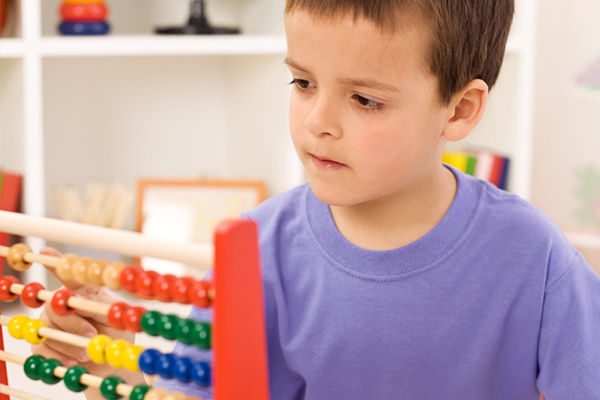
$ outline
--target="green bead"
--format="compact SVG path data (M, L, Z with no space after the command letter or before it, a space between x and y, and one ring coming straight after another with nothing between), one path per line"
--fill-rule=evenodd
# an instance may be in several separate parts
M44 356L38 355L32 355L25 360L24 367L24 371L27 376L28 377L33 380L40 380L40 377L38 371L41 364L46 360Z
M176 330L178 323L180 319L177 315L169 314L167 315L163 315L160 320L158 328L160 336L168 340L174 340L176 337Z
M74 392L81 392L89 387L80 383L80 379L83 374L90 373L84 367L78 365L68 368L63 378L65 386L70 390Z
M120 399L122 396L116 393L116 389L118 384L124 383L124 380L116 376L109 376L103 380L100 387L100 391L103 396L107 399L112 400Z
M130 400L143 400L146 394L151 388L150 386L144 385L139 385L134 387L130 394L129 399Z
M192 336L193 342L195 345L203 349L210 349L211 345L211 334L210 332L211 326L209 323L201 322L196 322Z
M193 344L193 332L196 325L196 321L192 319L179 319L176 329L176 339L182 343L189 345L189 344Z
M159 327L162 315L159 311L148 311L142 316L141 321L141 327L144 332L152 336L159 336Z
M43 383L50 384L50 385L55 384L61 381L61 378L54 375L54 371L57 366L63 366L61 362L55 359L48 359L42 363L39 368L38 371L39 376Z

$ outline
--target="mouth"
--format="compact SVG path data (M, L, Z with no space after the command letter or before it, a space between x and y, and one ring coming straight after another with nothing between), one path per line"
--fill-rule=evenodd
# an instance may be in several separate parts
M313 154L309 153L313 162L315 166L321 169L330 170L337 170L347 168L347 165L331 160L325 157L317 156Z

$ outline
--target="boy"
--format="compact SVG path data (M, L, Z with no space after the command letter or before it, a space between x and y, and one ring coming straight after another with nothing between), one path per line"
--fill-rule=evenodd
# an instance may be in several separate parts
M513 0L288 0L285 19L288 48L286 61L293 78L290 118L291 135L298 154L305 167L309 183L269 200L246 216L259 221L265 289L271 397L275 399L468 399L538 400L541 392L549 399L600 399L600 350L600 280L547 217L522 200L441 164L440 158L446 142L463 139L479 122L486 106L488 91L498 77L513 13ZM164 381L159 385L191 394L211 396L196 387ZM195 350L179 344L176 350L190 356ZM194 309L192 315L200 319L211 318Z

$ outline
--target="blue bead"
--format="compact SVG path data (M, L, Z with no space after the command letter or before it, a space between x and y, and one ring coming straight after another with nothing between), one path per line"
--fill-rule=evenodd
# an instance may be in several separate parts
M173 365L172 371L172 375L178 380L183 383L187 383L191 381L192 377L191 378L193 364L190 358L186 357L182 357L177 359Z
M93 21L89 22L81 21L74 21L70 22L66 21L59 24L59 32L64 35L104 35L110 32L110 26L104 21Z
M166 354L162 354L159 358L156 364L156 373L160 375L163 379L173 379L173 368L177 358L172 354L168 353Z
M156 368L158 361L162 354L161 352L155 349L148 349L143 352L140 355L138 362L141 371L149 375L154 375L157 373Z
M205 362L198 362L193 365L192 372L192 379L197 385L202 386L210 386L211 382L211 372L210 365Z

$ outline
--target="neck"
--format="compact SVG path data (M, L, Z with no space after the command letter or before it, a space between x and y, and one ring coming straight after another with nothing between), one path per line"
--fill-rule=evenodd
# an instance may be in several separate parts
M452 172L445 167L440 165L435 171L419 179L417 183L399 193L394 194L368 202L350 206L330 206L332 215L338 229L344 237L352 243L360 247L372 250L389 250L407 245L417 240L426 234L440 222L450 207L455 196L457 188L456 180Z

